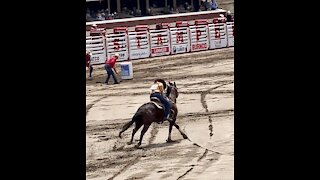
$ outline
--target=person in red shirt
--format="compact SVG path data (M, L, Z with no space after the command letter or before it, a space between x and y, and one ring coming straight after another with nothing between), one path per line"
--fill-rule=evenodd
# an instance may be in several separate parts
M117 52L114 56L109 59L108 58L105 62L105 66L104 66L107 72L107 77L105 82L107 85L111 74L112 78L113 76L114 84L119 84L119 83L115 76L114 72L118 74L117 69L116 71L115 64L116 62L119 57L119 55Z
M92 79L92 74L93 68L91 64L91 53L88 49L86 52L86 66L89 70L89 79Z

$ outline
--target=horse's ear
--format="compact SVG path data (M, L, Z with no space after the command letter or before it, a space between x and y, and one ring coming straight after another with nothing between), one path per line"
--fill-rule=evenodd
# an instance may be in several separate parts
M176 83L174 81L174 85L176 88Z

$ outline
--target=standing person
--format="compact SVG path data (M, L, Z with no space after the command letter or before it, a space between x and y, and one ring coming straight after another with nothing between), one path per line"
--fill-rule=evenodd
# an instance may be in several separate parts
M165 81L161 79L156 79L158 80L155 80L153 85L150 88L151 91L150 98L153 97L157 97L165 107L164 112L164 120L172 121L173 120L169 117L170 115L170 111L172 107L171 103L169 101L163 94L166 87L165 86Z
M232 16L230 11L227 11L227 17L226 15L227 21L228 22L232 22L233 20L232 21Z
M89 79L92 79L92 75L93 69L91 62L92 58L92 55L89 49L88 51L87 49L86 54L86 66L89 70Z
M211 10L215 10L218 9L218 5L216 1L217 0L211 0Z
M119 55L117 52L114 56L109 59L108 58L105 62L105 66L104 66L107 72L107 77L105 82L107 85L111 74L112 78L113 76L114 84L119 84L118 80L117 80L115 75L114 72L117 74L118 74L117 69L116 71L115 64L116 62L119 57Z

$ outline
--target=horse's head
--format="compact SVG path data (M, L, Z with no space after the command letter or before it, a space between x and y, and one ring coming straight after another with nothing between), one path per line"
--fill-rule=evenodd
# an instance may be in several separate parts
M179 92L178 94L178 89L175 82L173 83L172 84L169 80L169 83L167 85L167 89L166 93L167 97L173 101L175 104L176 102L176 98L178 98Z

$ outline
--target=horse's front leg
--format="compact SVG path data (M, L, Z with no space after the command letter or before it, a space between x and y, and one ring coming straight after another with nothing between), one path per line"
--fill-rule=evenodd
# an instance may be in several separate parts
M188 139L187 135L181 130L179 126L175 123L176 121L177 114L176 112L175 117L174 120L175 118L173 125L178 129L180 133L183 137L184 139ZM178 111L176 110L177 113Z
M184 139L188 139L187 135L184 133L176 123L172 124L178 129L181 135L182 135Z
M169 126L169 130L168 139L165 141L169 142L172 142L171 135L173 124L176 122L172 121L174 122L170 122Z

